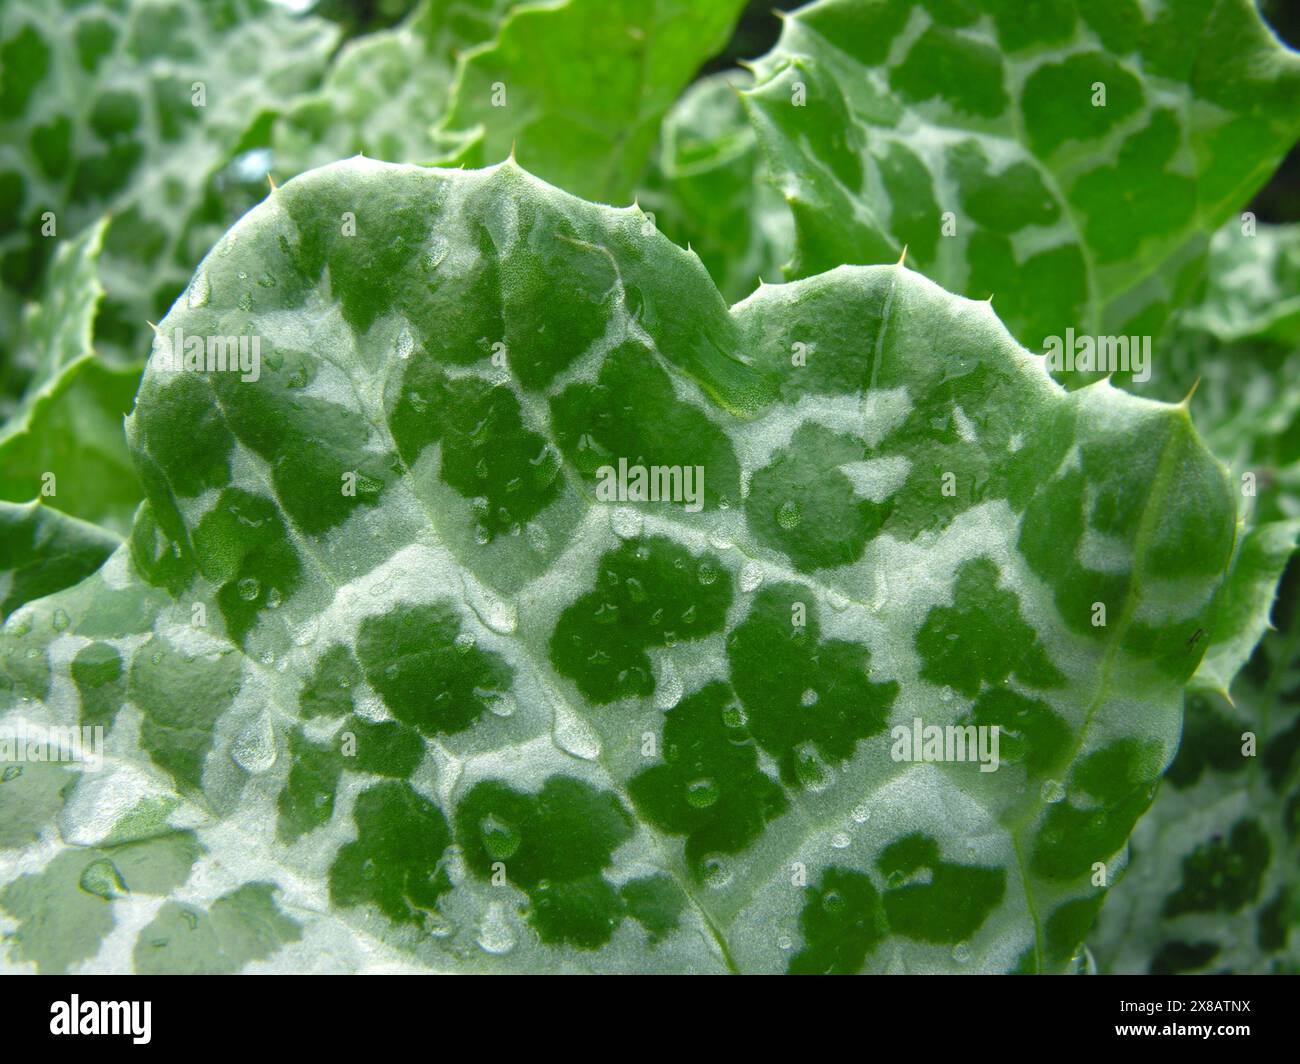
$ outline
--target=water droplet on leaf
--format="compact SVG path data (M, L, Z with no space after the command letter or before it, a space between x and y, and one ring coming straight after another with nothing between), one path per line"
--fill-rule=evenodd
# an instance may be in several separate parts
M487 852L493 861L504 861L516 854L521 842L521 837L518 831L510 824L493 814L489 814L480 821L480 834Z
M568 706L556 701L552 733L554 741L559 748L572 755L581 759L590 761L598 759L601 752L601 744L595 732Z
M615 535L623 539L632 539L641 535L644 525L644 516L630 507L619 507L611 510L610 519L611 527Z
M201 269L195 275L191 281L188 291L187 301L189 308L196 309L204 306L208 303L210 296L210 282L206 271Z
M795 771L801 785L810 791L819 792L826 790L831 784L833 777L832 770L822 757L816 745L811 742L805 742L795 748Z
M704 857L701 862L702 878L706 885L714 889L722 889L732 880L733 872L726 857L719 854L712 854Z
M494 902L489 908L481 923L477 940L479 946L487 953L493 955L503 955L508 953L515 947L516 941L515 933L501 906Z
M241 768L252 775L267 771L275 762L277 754L274 732L269 715L262 713L240 733L231 746L231 758Z
M717 802L719 795L719 790L714 780L707 778L700 778L689 783L686 790L687 803L694 808L699 809L708 808Z
M116 866L106 858L101 858L88 865L81 874L79 885L83 891L110 901L128 894L129 890Z
M789 531L798 527L802 520L802 506L795 500L786 500L778 509L776 517L778 525L783 529Z

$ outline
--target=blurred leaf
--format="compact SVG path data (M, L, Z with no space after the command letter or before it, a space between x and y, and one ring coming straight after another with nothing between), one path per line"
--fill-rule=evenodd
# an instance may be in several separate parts
M562 0L517 8L508 16L495 40L469 52L459 69L448 112L437 133L448 148L448 162L477 166L499 162L513 151L519 162L544 179L586 199L627 205L651 158L662 117L704 61L724 47L744 0L711 0L706 5L686 0Z
M993 300L1000 316L1028 349L1040 352L1051 335L1157 335L1200 280L1209 235L1260 187L1300 134L1300 58L1281 45L1260 19L1251 0L1190 0L1146 9L1129 0L1024 4L1002 0L913 3L909 0L821 0L786 18L778 46L755 65L759 84L746 95L772 174L793 209L797 238L789 276L801 277L845 263L894 262L906 244L910 263L950 290Z
M45 265L59 241L75 236L110 211L114 219L106 239L104 281L107 291L96 342L129 361L144 355L147 319L157 320L179 293L197 260L230 220L206 210L214 176L245 143L263 113L317 83L336 40L337 29L320 19L295 17L265 0L216 0L199 4L173 0L126 0L92 5L81 0L6 0L0 17L0 279L28 299L40 291Z
M776 281L793 241L792 220L787 206L764 176L755 137L737 91L750 85L753 77L741 70L697 80L665 116L660 147L638 199L664 233L681 246L690 246L699 256L727 300L734 303L752 294L761 280Z

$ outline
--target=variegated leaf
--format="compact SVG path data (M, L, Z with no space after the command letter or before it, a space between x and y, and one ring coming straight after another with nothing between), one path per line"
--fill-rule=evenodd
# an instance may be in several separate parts
M285 184L215 247L162 327L129 430L149 498L126 548L81 586L21 608L4 627L2 659L12 701L0 723L107 727L102 771L21 773L27 812L17 846L0 854L11 967L168 971L200 968L677 971L1059 971L1071 966L1129 837L1178 741L1182 685L1198 665L1235 535L1234 495L1181 407L1134 398L1103 383L1067 394L1008 335L988 304L954 297L902 266L848 268L759 292L729 310L698 260L646 227L644 215L575 200L508 164L482 171L443 171L351 160ZM177 366L169 355L209 335L259 340L259 373ZM77 925L44 919L90 878L95 909ZM221 929L246 919L268 930L247 948L225 948ZM635 502L638 466L674 501Z

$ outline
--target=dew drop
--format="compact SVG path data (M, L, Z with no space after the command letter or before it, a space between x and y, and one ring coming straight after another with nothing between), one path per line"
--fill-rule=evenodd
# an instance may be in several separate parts
M480 693L478 689L474 693L479 694L491 713L499 717L506 718L513 716L517 709L517 702L513 695L507 692L492 691Z
M1060 781L1048 779L1042 785L1040 793L1042 801L1048 804L1055 804L1064 799L1066 793L1065 788Z
M795 766L796 777L804 788L815 793L825 791L830 785L833 778L832 770L822 757L815 743L805 742L796 747L795 752L796 759Z
M720 854L712 854L704 857L701 862L702 878L706 885L714 889L722 889L732 880L733 872L727 858Z
M776 517L778 525L783 529L789 531L798 527L802 520L802 507L796 500L786 500L778 509Z
M525 528L524 532L530 546L536 553L543 554L549 550L550 544L550 535L541 525L531 521Z
M662 666L656 686L654 697L655 707L666 712L674 708L680 701L684 692L684 683L671 661L665 661Z
M518 621L517 607L494 593L483 585L468 572L462 572L462 582L466 599L479 620L492 631L502 635L508 635L515 631Z
M423 259L423 265L428 270L435 270L446 257L449 251L449 244L445 239L435 236L430 241Z
M200 269L193 277L188 290L187 301L189 307L193 309L201 308L208 303L210 296L210 283L209 278L205 270Z
M870 809L864 804L860 804L853 809L851 815L854 822L859 824L866 823L870 818Z
M262 713L238 735L231 747L231 758L241 768L252 775L267 771L275 763L277 755L274 733L270 718L266 713Z
M55 609L51 621L53 629L57 632L61 632L67 629L70 624L70 617L66 610L61 607Z
M717 802L720 793L716 782L709 778L700 778L689 783L686 789L686 801L692 807L698 809L709 808Z
M801 705L806 708L815 706L819 700L819 694L813 689L809 688L804 691L801 696Z
M843 832L838 832L833 835L831 839L831 846L836 849L847 849L851 841L849 835Z
M630 507L617 507L610 512L610 522L613 532L621 539L633 539L641 535L644 527L644 516Z
M398 336L396 341L395 350L398 358L405 360L409 358L414 351L415 343L414 339L408 328L404 326Z
M506 861L518 851L521 841L520 832L512 825L491 813L480 820L480 834L487 853L495 861Z
M953 947L951 953L953 960L959 964L967 964L971 958L971 950L969 945L965 943L959 943Z
M939 693L940 700L945 703L951 702L954 696L953 689L949 686L944 686Z
M516 936L500 904L494 902L489 907L480 925L477 943L484 952L493 955L507 955L516 945Z
M261 586L259 581L253 577L247 577L240 580L237 585L237 590L240 598L246 601L251 602L257 599L261 591Z
M108 858L101 858L88 865L82 873L79 882L80 888L88 893L110 901L115 898L124 896L130 892L117 867Z
M601 755L601 744L595 732L570 708L557 700L555 706L552 733L554 741L559 748L572 755L581 759L591 761L596 760Z
M827 599L828 603L833 610L837 612L842 612L848 608L850 601L847 596L835 589L828 590Z

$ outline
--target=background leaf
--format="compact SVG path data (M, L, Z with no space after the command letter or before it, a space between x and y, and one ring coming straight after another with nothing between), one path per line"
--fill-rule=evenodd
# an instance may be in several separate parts
M911 262L940 284L977 299L995 295L999 314L1032 351L1071 328L1082 335L1157 335L1201 277L1208 234L1251 197L1300 134L1300 58L1279 44L1248 0L1192 0L1148 13L1136 3L1051 3L1032 9L1002 0L914 4L896 0L820 0L786 19L779 46L755 65L759 84L746 96L774 178L792 207L798 236L789 276L806 276L845 262L894 262L906 244ZM955 234L942 233L947 214Z
M333 61L320 91L302 98L276 121L273 146L275 171L282 179L353 154L397 162L426 162L438 152L430 130L443 116L460 53L494 37L504 16L518 0L425 0L398 27L369 34L349 42Z
M1234 689L1232 703L1211 692L1189 695L1183 741L1150 812L1139 823L1134 835L1132 869L1114 886L1091 943L1103 970L1121 972L1186 973L1200 972L1295 973L1300 967L1300 890L1297 839L1300 830L1300 628L1296 622L1297 567L1292 565L1273 615L1279 629L1264 638ZM1247 735L1254 739L1247 756Z
M65 243L56 251L41 303L31 307L17 345L36 374L0 432L0 497L19 504L39 499L41 506L14 506L5 508L9 562L15 567L33 570L27 577L14 577L11 596L19 585L51 591L72 583L72 574L86 575L91 558L105 558L128 527L143 494L127 450L122 424L134 398L138 372L105 365L92 350L92 326L102 294L98 268L104 226L102 222ZM51 568L48 580L30 581L43 563ZM47 506L82 520L65 522ZM63 560L59 552L75 546L74 556ZM9 598L6 613L23 600Z
M739 93L753 78L742 70L703 78L692 85L664 118L660 147L638 199L671 240L696 252L728 301L735 302L753 293L762 279L777 280L793 241L792 220L787 206L765 177L761 167L755 134L747 119Z
M0 598L0 616L7 616L22 604L74 585L95 571L120 544L118 537L95 525L80 521L35 502L24 505L0 502Z
M111 210L114 220L106 238L104 282L108 292L97 328L97 342L114 347L126 361L141 357L147 319L156 320L177 296L196 262L230 221L214 198L213 181L234 154L265 136L265 111L315 84L335 43L336 30L320 19L294 17L264 0L222 0L198 5L172 0L121 0L112 4L10 0L0 14L0 247L0 280L27 298L39 291L44 265L59 239L70 238ZM55 236L42 235L47 211L55 218Z
M678 0L563 0L517 7L505 21L496 39L468 53L459 70L452 100L439 132L451 159L470 165L495 164L513 151L523 165L575 195L606 203L628 203L654 149L660 120L704 60L723 48L744 0L718 0L704 5Z

